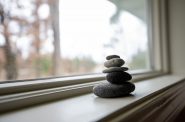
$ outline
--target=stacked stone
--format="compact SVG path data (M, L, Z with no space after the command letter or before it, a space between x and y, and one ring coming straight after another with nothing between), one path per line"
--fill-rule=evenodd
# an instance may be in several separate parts
M107 83L103 83L96 86L94 86L93 90L94 94L100 97L107 98L121 97L124 96L128 95L135 90L135 85L133 83L129 82L128 81L132 79L132 76L126 72L124 72L128 70L128 68L126 67L121 67L125 62L124 60L119 57L121 56L115 55L111 55L106 57L107 61L104 64L104 66L108 69L103 70L103 73L107 73L106 77Z

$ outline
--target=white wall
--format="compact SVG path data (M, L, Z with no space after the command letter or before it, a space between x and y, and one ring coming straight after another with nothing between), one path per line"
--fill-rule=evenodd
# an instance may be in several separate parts
M170 51L171 65L171 69L173 73L178 74L185 74L185 0L168 0L169 2L169 31L170 47Z

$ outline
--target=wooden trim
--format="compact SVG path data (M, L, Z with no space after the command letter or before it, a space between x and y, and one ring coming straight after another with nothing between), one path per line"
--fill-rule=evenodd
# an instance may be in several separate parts
M138 101L124 108L123 108L116 112L98 121L100 121L121 122L163 122L165 121L170 122L174 122L176 118L177 120L178 118L178 116L184 108L185 106L184 100L185 98L185 80L182 80L182 81L175 84L162 90L158 91L158 93L156 93L147 97L140 101Z
M49 89L53 88L69 86L74 85L76 85L88 83L95 83L98 81L105 80L105 74L96 74L98 75L79 76L73 77L55 78L51 79L37 80L33 80L21 82L17 82L0 84L0 95L5 95L18 93L25 92L33 91L38 90ZM133 74L133 78L132 82L133 82L149 78L156 77L162 75L164 75L164 73L157 71L146 71L148 72L138 73Z
M0 100L0 104L1 108L0 109L0 113L3 112L21 108L32 105L39 104L43 103L60 99L63 99L76 96L83 94L86 94L92 92L92 88L93 86L102 82L104 82L102 79L101 81L97 81L86 83L79 84L66 86L57 87L53 88L36 90L24 92L20 92L12 94L1 95ZM153 78L161 75L162 74L158 72L154 72L152 73L136 75L134 77L132 81L132 82L136 82L142 80L150 78ZM20 87L21 88L19 85L18 87L14 87L15 91L16 92L17 92L16 89ZM26 87L21 86L24 88L27 90ZM6 89L7 91L12 89ZM10 93L8 92L4 91L7 93ZM9 92L12 93L12 92L13 91ZM24 101L23 103L21 102ZM22 90L24 90L23 88Z
M95 85L100 83L101 82L106 82L104 81L98 81L91 83L87 83L78 85L74 85L63 87L53 88L49 89L39 90L27 92L20 93L7 95L4 95L0 97L0 108L1 106L0 112L3 112L15 109L17 109L28 106L38 104L43 103L60 99L60 100L63 99L76 96L83 94L86 94L92 92L92 87ZM168 77L167 75L166 77Z
M117 112L115 116L112 115L101 120L102 121L107 120L117 122L119 121L124 122L129 122L127 121L134 122L163 122L165 121L170 122L174 122L178 117L178 116L184 108L185 106L184 100L185 98L185 82L183 81L179 83L170 87L170 88L165 91L162 92L156 96L147 100L146 101L139 104L134 107L133 108L133 104L131 109L125 111L121 110L118 112Z
M37 79L33 80L26 80L22 82L12 82L8 83L0 84L0 95L4 95L17 93L33 91L37 90L48 89L52 88L63 87L67 86L80 84L93 82L103 80L105 80L105 74L99 74L95 75L90 75L78 76L72 77L54 78L38 80Z
M135 83L136 87L135 93L133 91L133 96L129 96L115 99L109 99L99 98L92 94L92 88L94 84L86 84L82 85L70 86L52 89L42 90L31 92L2 96L0 99L0 107L1 115L0 119L2 120L6 119L7 120L20 121L18 122L26 121L21 117L23 116L27 117L32 116L34 117L36 112L40 116L42 116L44 111L60 111L62 108L62 113L50 113L51 116L47 116L47 117L43 119L44 121L51 117L54 121L58 121L58 117L63 119L67 121L75 121L76 119L80 121L88 120L89 121L116 121L118 120L123 121L137 116L137 114L139 118L139 113L144 113L144 110L151 110L149 106L154 106L154 110L157 105L162 105L161 103L166 101L166 98L173 96L172 98L176 99L176 96L180 95L180 92L176 92L176 90L184 91L180 89L184 87L184 77L173 75L168 75L166 76L158 77L153 79L149 79L139 82ZM5 113L10 111L21 108L25 109L14 111L15 112ZM43 105L34 106L30 108L27 106L36 105L41 104ZM74 97L74 94L81 95ZM175 89L172 93L170 89ZM184 98L182 96L181 102ZM52 102L50 103L44 103L46 102ZM32 121L31 117L29 121ZM74 110L77 112L76 114Z
M0 98L0 113L10 111L16 109L18 109L29 106L43 103L58 100L64 99L74 96L72 97L87 93L92 92L92 88L97 82L95 83L89 83L78 85L69 86L56 88L42 90L34 91L23 93L14 94L2 96Z
M149 35L149 39L153 41L149 42L149 47L150 47L152 51L150 51L150 58L152 65L152 69L160 71L164 73L170 73L169 64L170 64L169 45L167 27L168 27L167 18L167 0L148 0L148 6L149 4L148 11L149 11L148 16L149 16L148 20L148 24L150 28L148 30Z

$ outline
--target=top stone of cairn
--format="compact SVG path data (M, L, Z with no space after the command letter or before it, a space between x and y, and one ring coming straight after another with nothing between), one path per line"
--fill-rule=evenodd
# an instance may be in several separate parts
M105 58L108 60L115 58L120 58L120 56L116 55L110 55Z
M113 58L109 60L108 59L105 63L104 61L104 66L108 68L111 67L121 67L125 62L123 59L119 58Z

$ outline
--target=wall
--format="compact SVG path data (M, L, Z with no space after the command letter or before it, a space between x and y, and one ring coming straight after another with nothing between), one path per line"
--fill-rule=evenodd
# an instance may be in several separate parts
M170 47L170 51L171 65L171 69L173 73L178 74L185 74L185 0L168 0L169 2L168 6L169 12L169 31Z

